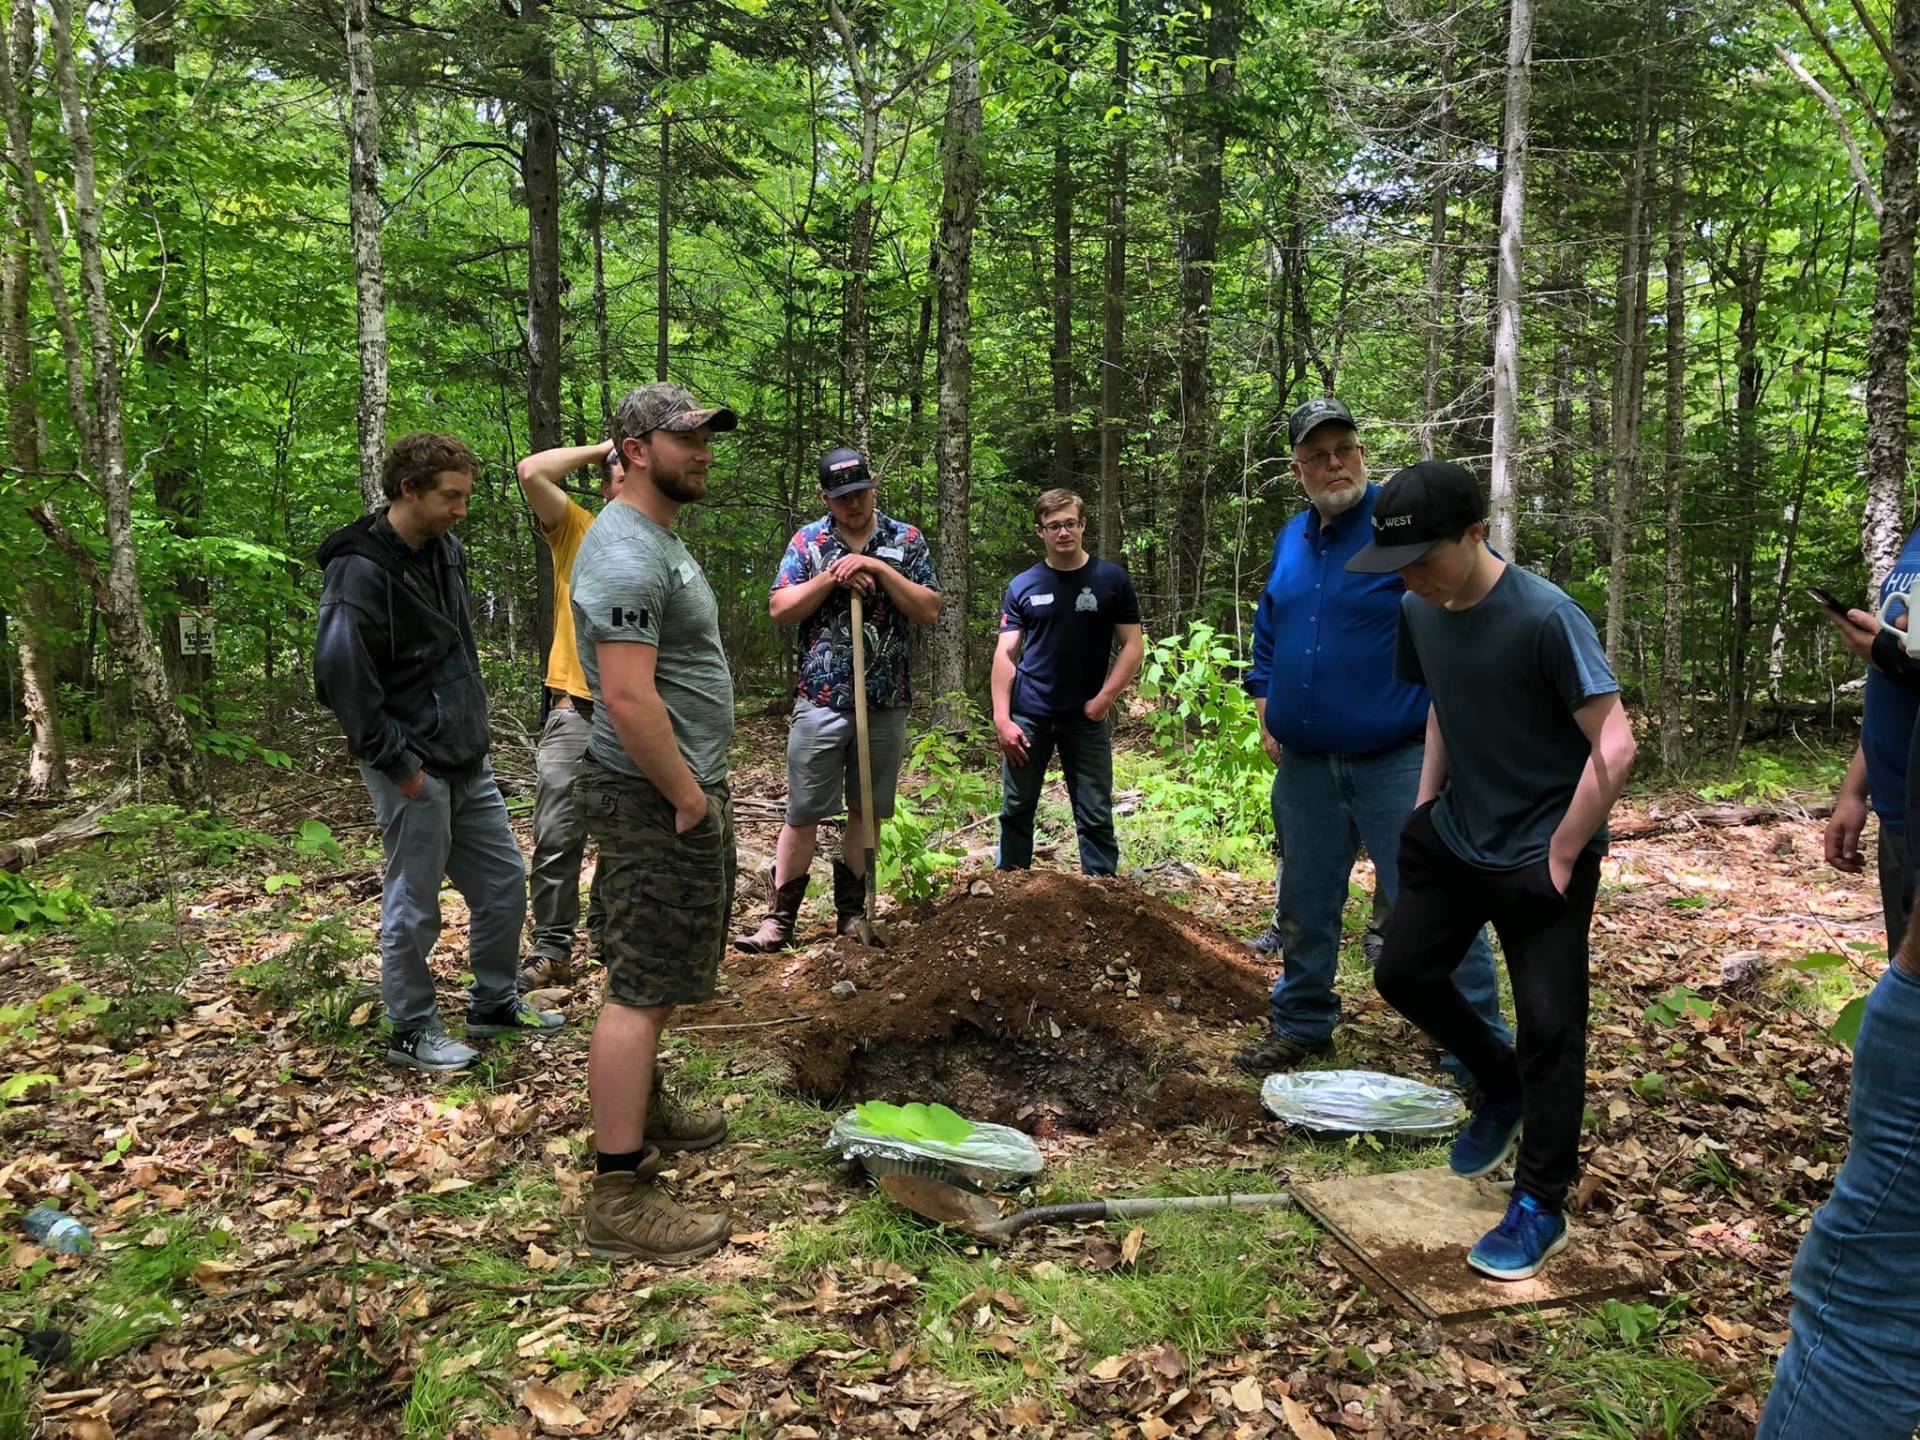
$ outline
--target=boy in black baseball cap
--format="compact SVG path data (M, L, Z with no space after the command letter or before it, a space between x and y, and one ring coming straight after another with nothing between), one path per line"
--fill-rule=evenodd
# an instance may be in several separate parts
M1511 1202L1503 1221L1471 1250L1469 1266L1496 1279L1527 1279L1567 1242L1563 1203L1575 1170L1584 1105L1589 929L1607 837L1605 818L1621 792L1636 747L1616 682L1588 617L1564 591L1489 550L1480 488L1469 471L1449 461L1425 461L1395 474L1372 510L1373 542L1349 561L1350 570L1400 573L1410 593L1402 601L1395 668L1402 680L1429 686L1432 696L1418 804L1401 835L1398 894L1375 976L1380 995L1468 1066L1485 1098L1453 1146L1449 1164L1462 1176L1484 1175L1500 1165L1521 1138ZM1515 1046L1506 1045L1449 982L1474 931L1489 921L1499 934L1513 986L1518 1024Z

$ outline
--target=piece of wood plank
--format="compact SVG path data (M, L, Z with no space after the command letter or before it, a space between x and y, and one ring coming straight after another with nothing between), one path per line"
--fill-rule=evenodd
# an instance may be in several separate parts
M1361 1280L1381 1285L1421 1317L1445 1322L1462 1321L1518 1307L1557 1308L1651 1289L1652 1277L1630 1257L1612 1250L1598 1233L1577 1224L1571 1227L1569 1244L1532 1280L1496 1282L1468 1269L1466 1253L1503 1216L1509 1197L1503 1188L1487 1180L1465 1180L1439 1168L1296 1184L1292 1189L1301 1207L1334 1236Z

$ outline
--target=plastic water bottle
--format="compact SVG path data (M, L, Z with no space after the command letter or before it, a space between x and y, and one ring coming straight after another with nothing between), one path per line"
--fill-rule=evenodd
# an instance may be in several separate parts
M25 1234L34 1242L57 1253L82 1254L91 1252L94 1247L94 1236L86 1225L51 1205L43 1204L32 1208L24 1218Z

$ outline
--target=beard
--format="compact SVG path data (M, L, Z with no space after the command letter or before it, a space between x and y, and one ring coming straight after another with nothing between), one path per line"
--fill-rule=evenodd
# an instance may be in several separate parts
M696 473L681 472L669 474L662 469L655 471L652 477L655 487L670 500L682 504L696 502L705 498L707 491L707 479L704 472Z
M1366 480L1357 477L1343 484L1325 489L1311 502L1323 517L1330 519L1351 509L1360 502L1366 492Z

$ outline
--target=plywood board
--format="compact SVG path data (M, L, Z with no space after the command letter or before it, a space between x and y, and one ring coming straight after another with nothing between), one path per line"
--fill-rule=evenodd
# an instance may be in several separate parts
M1335 1237L1360 1277L1384 1288L1423 1317L1440 1321L1462 1320L1517 1307L1553 1308L1651 1289L1651 1277L1630 1258L1611 1252L1603 1235L1573 1224L1568 1245L1532 1280L1497 1282L1469 1270L1465 1258L1472 1245L1502 1218L1510 1196L1490 1180L1467 1180L1439 1168L1368 1176L1344 1177L1292 1186L1297 1202Z

